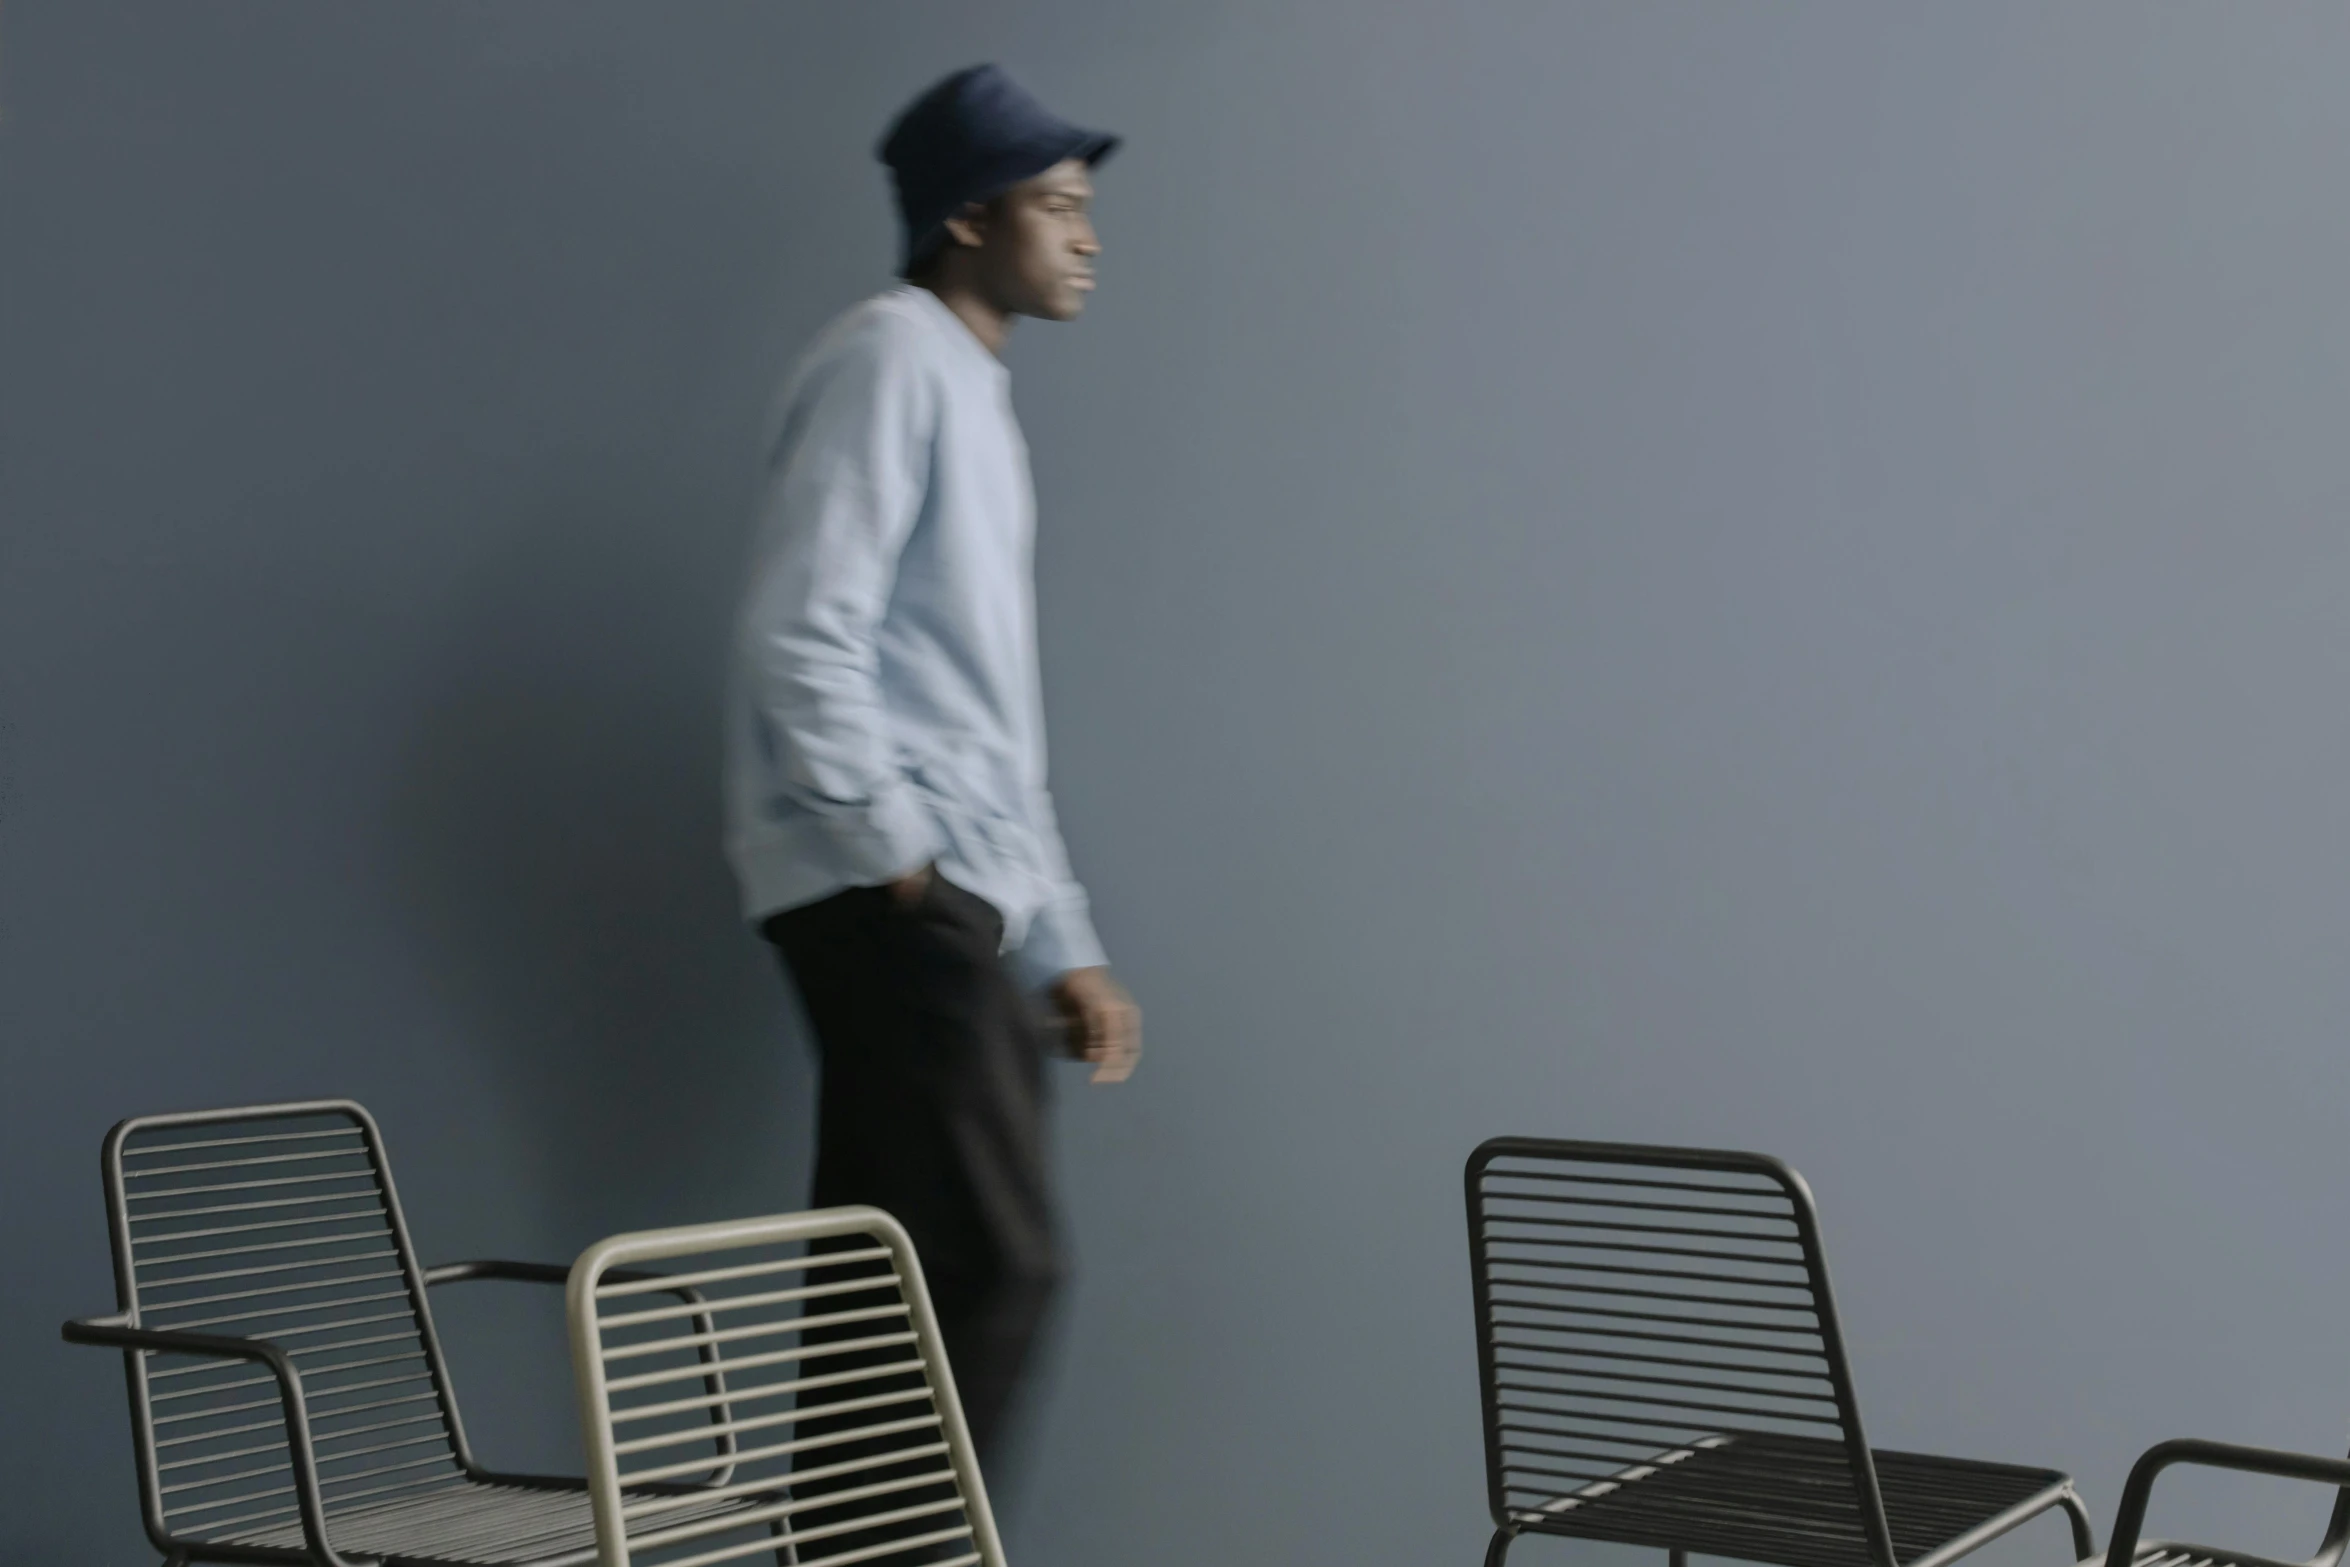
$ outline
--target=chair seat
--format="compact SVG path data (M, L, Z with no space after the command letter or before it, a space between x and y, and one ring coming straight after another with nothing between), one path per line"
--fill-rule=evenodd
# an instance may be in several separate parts
M1724 1432L1666 1452L1543 1504L1513 1512L1513 1523L1530 1530L1799 1567L1870 1567L1846 1449L1832 1441L1762 1433ZM1873 1454L1889 1528L1899 1561L1915 1562L2006 1514L2038 1510L2069 1483L2054 1471L1879 1450Z
M431 1490L328 1515L329 1535L338 1553L406 1567L583 1567L596 1561L595 1528L587 1492L459 1480ZM754 1495L683 1507L665 1516L664 1522L688 1523L764 1505L771 1498ZM299 1523L238 1538L232 1543L300 1549L305 1544Z
M2144 1540L2133 1557L2133 1567L2312 1567L2308 1562L2288 1562L2244 1552L2168 1540ZM2107 1558L2102 1553L2084 1560L2082 1567L2104 1567Z

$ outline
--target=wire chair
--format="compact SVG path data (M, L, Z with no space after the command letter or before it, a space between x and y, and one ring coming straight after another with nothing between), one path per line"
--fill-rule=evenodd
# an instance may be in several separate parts
M1503 1137L1483 1144L1467 1162L1466 1183L1491 1520L1488 1567L1499 1567L1516 1537L1533 1532L1663 1548L1678 1567L1689 1552L1797 1567L1941 1567L2053 1507L2066 1512L2078 1557L2094 1550L2087 1514L2068 1476L2056 1471L1869 1449L1862 1428L1808 1188L1791 1168L1759 1154Z
M2085 1553L2083 1567L2269 1567L2337 1567L2350 1540L2350 1461L2197 1439L2178 1439L2158 1444L2139 1457L2126 1481L2109 1550L2092 1564ZM2336 1499L2318 1550L2304 1562L2286 1563L2250 1553L2182 1542L2142 1538L2145 1515L2155 1479L2165 1470L2179 1465L2192 1465L2303 1480L2337 1487Z
M497 1472L479 1463L468 1444L426 1298L428 1287L481 1278L562 1285L568 1271L548 1264L477 1260L428 1269L417 1262L377 1125L359 1104L335 1099L131 1118L111 1129L101 1151L119 1310L64 1325L67 1341L123 1350L145 1532L169 1562L298 1563L326 1567L395 1562L425 1567L569 1566L595 1560L593 1524L584 1480ZM714 1418L707 1485L725 1484L732 1441Z
M945 1567L1002 1567L1001 1549L913 1244L891 1216L865 1206L620 1235L587 1250L573 1268L568 1298L575 1377L604 1567L699 1567L771 1553L800 1567L846 1567L851 1562L939 1562ZM710 1490L662 1497L645 1490L693 1469L711 1411L728 1408L734 1479ZM658 1263L666 1283L691 1285L702 1301L694 1313L659 1300L638 1265ZM722 1346L726 1381L722 1400L700 1390L697 1355ZM697 1510L708 1500L741 1500L744 1510L711 1516Z

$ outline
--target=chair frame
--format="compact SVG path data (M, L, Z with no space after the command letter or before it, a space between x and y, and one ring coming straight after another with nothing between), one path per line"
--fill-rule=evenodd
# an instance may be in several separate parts
M1482 1178L1493 1161L1507 1157L1560 1159L1763 1177L1788 1200L1817 1323L1868 1555L1874 1567L1942 1567L2053 1508L2061 1508L2068 1519L2078 1559L2094 1555L2094 1538L2088 1513L2069 1479L1904 1563L1895 1549L1873 1451L1867 1443L1820 1240L1816 1207L1807 1183L1792 1167L1768 1155L1737 1151L1526 1137L1496 1137L1477 1147L1463 1172L1469 1227L1489 1510L1495 1529L1485 1559L1487 1567L1501 1567L1512 1543L1524 1532L1550 1532L1513 1514L1506 1502L1504 1447ZM2336 1567L2331 1559L2304 1564L2246 1564L2250 1567ZM1686 1567L1687 1549L1673 1546L1668 1553L1671 1567Z
M2127 1567L2172 1556L2235 1567L2337 1567L2350 1540L2350 1461L2199 1439L2173 1439L2150 1448L2136 1461L2125 1484L2108 1550L2098 1561L2105 1567ZM2339 1491L2318 1551L2304 1562L2292 1563L2184 1542L2141 1538L2145 1516L2155 1481L2166 1469L2183 1464L2335 1485ZM2083 1567L2095 1567L2086 1552Z
M345 1558L332 1545L329 1524L333 1509L324 1497L301 1373L287 1350L267 1338L142 1327L137 1320L133 1245L122 1156L127 1139L142 1130L218 1126L273 1117L337 1115L351 1119L362 1136L383 1196L386 1217L453 1461L468 1482L533 1490L580 1492L589 1489L585 1478L523 1474L490 1469L476 1458L462 1426L446 1361L427 1302L428 1288L476 1279L565 1286L572 1271L559 1265L505 1260L466 1261L428 1268L420 1264L400 1204L379 1127L364 1107L345 1098L130 1117L108 1132L101 1154L119 1310L111 1314L67 1321L61 1331L66 1342L118 1349L123 1355L145 1531L170 1567L199 1563L282 1564L286 1567L366 1567L374 1558ZM245 1361L267 1368L276 1386L304 1543L300 1549L223 1543L174 1534L166 1519L146 1363L151 1352ZM723 1484L730 1471L731 1435L715 1435L714 1475L700 1484ZM714 1354L708 1388L715 1397L725 1391ZM701 1300L688 1286L665 1291L690 1304ZM713 1410L713 1425L730 1419L723 1402Z
M614 1421L597 1293L602 1284L659 1276L642 1265L744 1249L811 1243L852 1235L874 1238L887 1248L911 1322L973 1550L981 1567L1004 1567L1003 1549L915 1245L897 1219L877 1207L844 1206L803 1212L621 1234L602 1240L582 1253L570 1271L565 1303L580 1420L588 1457L588 1484L596 1520L600 1567L630 1567L631 1560ZM779 1560L797 1559L789 1507L769 1508ZM713 1312L725 1314L729 1300L716 1294L707 1298ZM750 1460L762 1456L751 1448L736 1448Z

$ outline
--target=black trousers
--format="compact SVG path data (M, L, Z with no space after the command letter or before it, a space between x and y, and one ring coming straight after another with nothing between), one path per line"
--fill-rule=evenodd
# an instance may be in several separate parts
M893 1214L912 1238L929 1287L962 1406L985 1472L989 1471L1039 1330L1062 1273L1046 1146L1046 1043L1040 1021L1000 955L1003 920L987 901L934 873L922 898L910 907L884 888L853 888L767 919L762 932L778 947L814 1030L821 1062L814 1205L869 1204Z

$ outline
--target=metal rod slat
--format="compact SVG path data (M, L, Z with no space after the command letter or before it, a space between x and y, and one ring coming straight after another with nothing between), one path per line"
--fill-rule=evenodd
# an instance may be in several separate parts
M363 1242L383 1243L391 1239L391 1232L386 1228L373 1231L285 1240L246 1247L233 1247L158 1256L149 1251L142 1251L134 1260L143 1287L150 1283L160 1286L189 1282L187 1276L150 1280L145 1277L146 1269L220 1258ZM335 1257L288 1265L295 1267L331 1265L351 1258ZM208 1278L235 1276L236 1269L202 1277ZM397 1250L386 1247L380 1254L397 1257ZM158 1242L151 1240L141 1245L151 1247Z
M1847 1540L1858 1535L1857 1509L1836 1507L1823 1497L1806 1497L1799 1510L1788 1506L1783 1498L1767 1493L1754 1497L1726 1496L1689 1499L1662 1496L1634 1484L1619 1484L1589 1500L1603 1501L1615 1518L1668 1526L1730 1527L1787 1540Z
M147 1372L149 1382L220 1372L243 1372L251 1363L243 1360L215 1357L209 1357L188 1365L168 1367ZM180 1396L196 1396L208 1393L229 1391L249 1383L239 1381L187 1390L186 1394L156 1395L157 1399ZM144 1357L175 1356L182 1352L159 1349L142 1349L135 1352ZM275 1380L267 1375L255 1380L268 1383Z
M886 1488L871 1487L800 1501L790 1501L676 1526L628 1539L629 1550L653 1549L757 1523L773 1521L829 1504L837 1505L879 1494ZM793 1530L765 1541L767 1548L878 1528L948 1511L961 1511L963 1504L959 1496L940 1501L924 1503L859 1517L805 1531ZM927 1475L886 1487L887 1491L938 1485L938 1479ZM665 1567L688 1567L688 1562L673 1562ZM912 1542L901 1542L897 1548L904 1549Z
M742 1342L748 1340L780 1337L801 1331L802 1325L832 1320L824 1317L805 1317L792 1319L770 1320L730 1328L667 1336L640 1343L602 1348L601 1355L606 1364L687 1349ZM894 1311L901 1307L875 1308Z
M317 1456L321 1466L344 1463L385 1453L410 1449L428 1443L445 1447L446 1433L436 1428L430 1435L393 1442L381 1443L344 1452L318 1451ZM331 1479L347 1482L371 1478L377 1475L416 1465L378 1466L368 1470L338 1472ZM322 1476L322 1484L330 1477Z
M703 1315L716 1315L747 1309L901 1285L903 1280L894 1272L888 1275L819 1285L799 1286L791 1289L744 1296L720 1297L601 1318L598 1326L607 1331L647 1323Z
M968 1538L973 1531L967 1526L821 1557L798 1556L801 1567L848 1567L852 1564L959 1538ZM716 1563L757 1554L761 1551L794 1544L787 1536L725 1548L663 1564L662 1567L712 1567Z
M306 1383L317 1378L412 1361L425 1361L421 1343L406 1335L391 1335L385 1342L416 1342L418 1347L401 1353L321 1366L306 1367L303 1372ZM425 1370L410 1373L405 1377L321 1389L311 1388L307 1394L311 1398L336 1395L430 1375L428 1362ZM294 1351L298 1354L309 1354L346 1346L319 1346L311 1349Z
M1651 1226L1595 1222L1535 1215L1504 1215L1487 1212L1487 1229L1500 1225L1530 1226L1541 1230L1594 1231L1610 1234L1630 1234L1673 1239L1731 1239L1794 1253L1790 1256L1592 1240L1546 1239L1542 1236L1487 1236L1493 1244L1634 1252L1737 1261L1779 1266L1804 1267L1799 1243L1794 1237L1758 1236L1726 1231L1677 1228L1663 1231Z
M305 1313L340 1309L345 1307L377 1304L392 1300L408 1300L408 1292L404 1289L376 1292L360 1296L279 1307L268 1307L211 1316L170 1325L177 1331L195 1331L227 1323L290 1318ZM277 1338L330 1330L335 1327L390 1320L412 1312L371 1316L343 1322L272 1330L264 1334L247 1335L273 1340Z
M261 1155L200 1162L186 1165L123 1171L126 1180L143 1179L224 1169L249 1169L257 1166L363 1157L367 1152L363 1144L354 1148L290 1154ZM374 1169L371 1160L367 1168Z
M444 1453L433 1457L351 1473L321 1477L322 1492L332 1487L381 1478L386 1475L435 1466L446 1466L454 1470L455 1459ZM346 1504L355 1499L353 1493L343 1493L330 1498L339 1504ZM369 1495L378 1493L367 1492L358 1494ZM400 1489L396 1486L388 1489Z
M1669 1420L1611 1413L1594 1417L1611 1426L1623 1426L1679 1433L1686 1433L1698 1428L1698 1423L1683 1418ZM1555 1410L1498 1400L1496 1406L1498 1411L1552 1420L1573 1421L1576 1412ZM1526 1425L1520 1422L1517 1429L1556 1435L1576 1435L1572 1429L1561 1431Z
M1488 1256L1490 1268L1515 1267L1593 1273L1755 1289L1785 1291L1805 1295L1808 1307L1810 1292L1809 1282L1785 1282L1709 1272L1639 1267L1550 1256ZM1767 1305L1771 1303L1740 1300L1738 1305Z
M1513 1465L1505 1468L1505 1475L1531 1476L1538 1481L1566 1482L1578 1493L1594 1482L1604 1479L1609 1471L1560 1470L1534 1465ZM1510 1485L1511 1490L1541 1495L1551 1492L1553 1488L1529 1483Z
M264 1429L283 1432L282 1413L279 1418L267 1419L233 1427L209 1430L176 1437L158 1439L155 1444L158 1450L200 1442L211 1441ZM283 1410L279 1399L249 1401L249 1402L156 1419L152 1423L157 1426L200 1418L216 1418L266 1408ZM386 1400L330 1411L310 1410L313 1425L322 1420L370 1412L403 1404L429 1402L438 1405L437 1395L427 1392L398 1399Z
M165 1496L209 1489L219 1486L286 1472L288 1464L282 1459L275 1463L199 1480L192 1480L159 1487L159 1495Z
M221 1440L259 1430L284 1431L282 1414L278 1417L231 1427L213 1429L170 1438L159 1438L154 1444L158 1451L188 1444ZM282 1408L275 1399L203 1411L203 1415L217 1418L261 1408ZM193 1416L174 1417L184 1421ZM162 1421L152 1422L160 1427Z
M357 1409L377 1407L372 1405L362 1405L344 1409L319 1410L315 1407L320 1400L331 1397L344 1397L356 1393L388 1387L422 1384L423 1390L411 1397L438 1400L439 1394L432 1386L428 1369L397 1376L321 1389L308 1389L306 1401L313 1406L314 1417L325 1417L353 1412ZM339 1366L336 1370L350 1369Z
M136 1245L147 1248L180 1241L260 1233L291 1228L301 1228L337 1222L386 1217L386 1210L380 1204L370 1211L313 1216L154 1234L137 1241ZM306 1242L323 1243L335 1240L374 1239L387 1232L387 1228L352 1229L325 1236L305 1237ZM186 1255L170 1254L155 1259L164 1262L187 1260ZM193 1255L210 1256L216 1253L199 1253Z
M1514 1451L1526 1447L1523 1442L1512 1442L1509 1435L1535 1436L1550 1440L1582 1441L1612 1447L1630 1449L1627 1453L1609 1455L1611 1461L1619 1465L1630 1464L1657 1450L1657 1438L1645 1436L1639 1437L1618 1436L1605 1431L1570 1425L1563 1428L1538 1427L1505 1420L1497 1424L1504 1450Z
M683 1429L674 1433L662 1433L615 1443L613 1452L619 1456L755 1430L812 1418L819 1408L829 1410L835 1406L825 1405ZM798 1391L875 1379L882 1376L925 1372L926 1367L919 1358L879 1367L866 1368L794 1380L777 1386L776 1391Z
M1610 1476L1594 1483L1608 1485L1608 1505L1617 1516L1648 1516L1685 1523L1697 1514L1710 1512L1718 1523L1726 1514L1743 1514L1749 1525L1785 1531L1841 1534L1858 1529L1858 1498L1847 1485L1840 1493L1829 1487L1831 1476L1807 1476L1795 1486L1750 1482L1698 1490L1660 1491L1646 1487L1644 1480Z
M966 1525L961 1527L852 1551L815 1557L801 1556L801 1567L845 1567L894 1552L918 1549L924 1546L972 1536L974 1531ZM663 1567L703 1567L716 1558L705 1556L667 1564ZM967 1562L981 1559L973 1554L956 1560ZM753 1554L748 1549L730 1554Z
M1801 1304L1781 1304L1738 1297L1721 1297L1587 1284L1545 1279L1494 1279L1493 1283L1500 1287L1598 1295L1616 1298L1652 1300L1668 1304L1691 1305L1709 1305L1748 1311L1769 1311L1817 1317L1816 1307L1808 1301ZM1743 1326L1739 1322L1714 1320L1705 1325L1728 1327ZM1705 1319L1666 1318L1679 1321L1701 1321Z
M1487 1182L1498 1179L1535 1181L1743 1197L1786 1204L1789 1200L1784 1189L1759 1177L1756 1186L1738 1186L1696 1181L1673 1181L1624 1176L1580 1174L1560 1171L1505 1169L1489 1165L1483 1176ZM1483 1196L1506 1195L1494 1193L1489 1185L1483 1189Z
M832 1418L871 1409L932 1400L933 1392L926 1384L916 1388L810 1407L802 1419ZM714 1457L705 1456L637 1470L620 1472L618 1478L623 1487L647 1484L712 1467ZM804 1438L763 1447L742 1449L722 1456L738 1468L767 1458L787 1456L816 1440Z
M367 1177L354 1176L349 1179L365 1179L369 1182L362 1190L246 1202L212 1204L129 1216L128 1221L132 1226L153 1225L179 1220L207 1218L222 1214L271 1212L297 1207L317 1207L337 1203L380 1202L380 1184ZM178 1237L184 1232L149 1231L150 1241L163 1241ZM341 1214L323 1214L301 1222L324 1222L348 1216Z
M398 1312L380 1313L295 1327L273 1328L266 1332L247 1335L265 1342L277 1343L284 1340L379 1325L386 1322L405 1321L414 1324L413 1308ZM293 1354L316 1354L351 1346L341 1343L298 1346L280 1344ZM405 1299L405 1292L395 1292L351 1304L373 1304L392 1299ZM242 1314L238 1317L216 1319L216 1321L233 1321L260 1314Z
M1528 1192L1490 1192L1482 1194L1487 1202L1502 1201L1574 1206L1622 1211L1642 1211L1720 1217L1739 1217L1768 1223L1795 1226L1795 1220L1781 1200L1779 1210L1662 1203L1570 1193Z
M1759 1397L1798 1398L1814 1402L1834 1402L1833 1396L1823 1398L1815 1393L1770 1387L1747 1381L1729 1383L1676 1378L1592 1368L1538 1365L1522 1361L1497 1360L1495 1369L1557 1378L1580 1377L1635 1384L1669 1386L1701 1391L1748 1394ZM1815 1384L1825 1379L1813 1379Z
M624 1507L623 1517L652 1516L713 1501L773 1491L780 1486L798 1487L846 1474L879 1467L892 1466L951 1454L950 1445L942 1441L923 1446L875 1454L809 1469L794 1469L787 1475L770 1477L693 1491L687 1495L657 1497ZM938 1472L944 1481L955 1479L951 1468ZM907 1424L937 1426L937 1420ZM859 1437L869 1437L876 1433L860 1431Z
M294 1495L294 1486L288 1484L213 1502L186 1502L167 1506L167 1512L189 1513L212 1511L222 1507L239 1505L272 1497Z
M336 1137L358 1138L358 1145L363 1151L366 1145L358 1127L352 1126L320 1131L261 1135L249 1137L189 1141L126 1147L122 1150L125 1157L141 1157L215 1147L250 1146Z
M1749 1351L1753 1353L1824 1360L1824 1353L1816 1347L1786 1347L1696 1335L1670 1334L1610 1326L1586 1326L1579 1323L1558 1324L1494 1317L1492 1327L1549 1333L1572 1333L1652 1342ZM1551 1312L1560 1315L1593 1316L1644 1322L1684 1320L1693 1325L1703 1325L1736 1331L1792 1335L1818 1342L1816 1330L1807 1328L1749 1325L1710 1319L1676 1319L1590 1307L1544 1302L1494 1301L1495 1305Z
M1609 1393L1603 1390L1556 1390L1497 1380L1495 1386L1500 1390L1525 1396L1564 1400L1581 1399L1613 1405L1618 1404L1649 1408L1676 1409L1735 1417L1768 1419L1793 1422L1834 1424L1832 1418L1823 1422L1821 1417L1739 1405L1723 1405L1653 1396Z
M696 1286L787 1271L805 1271L889 1258L891 1254L885 1246L860 1250L747 1264L599 1285L594 1294L598 1301L686 1286Z
M1690 1358L1593 1349L1577 1345L1547 1344L1495 1337L1492 1341L1493 1349L1564 1356L1575 1356L1665 1366L1738 1372L1832 1384L1824 1372L1792 1369ZM1759 1349L1757 1353L1784 1353Z
M1505 1450L1524 1447L1523 1438L1532 1437L1552 1441L1581 1442L1630 1450L1615 1459L1621 1465L1633 1464L1662 1446L1693 1445L1689 1422L1638 1422L1651 1432L1661 1430L1679 1434L1661 1439L1653 1434L1621 1435L1609 1430L1577 1424L1569 1417L1555 1417L1563 1422L1558 1426L1533 1425L1524 1420L1500 1419L1497 1424ZM1512 1434L1522 1440L1511 1441Z
M555 1493L500 1491L493 1494L523 1502L525 1510L452 1513L422 1522L407 1547L412 1554L439 1557L460 1557L480 1553L532 1560L593 1542L585 1536L572 1499Z
M287 1444L281 1438L277 1441L220 1452L195 1455L157 1464L157 1473L164 1474L194 1468L236 1461L266 1453L284 1455ZM215 1482L210 1481L197 1481L177 1488L185 1489ZM224 1439L230 1433L221 1433L217 1436L204 1439L210 1440ZM280 1421L277 1427L282 1434L283 1427ZM219 1477L223 1480L237 1477Z
M343 1343L292 1348L287 1352L297 1358L393 1342L418 1343L415 1333L385 1335ZM421 1346L414 1353L304 1368L303 1376L327 1375L422 1357ZM150 1381L217 1370L227 1366L242 1367L245 1361L221 1360L204 1364L169 1368L148 1373ZM196 1389L185 1393L154 1395L158 1400L168 1397L181 1397L226 1390L233 1384L217 1388ZM180 1352L160 1349L142 1349L134 1352L144 1356L171 1355Z
M145 1310L154 1312L177 1311L232 1301L301 1293L405 1277L400 1269L312 1280L161 1302L151 1301L145 1303ZM298 1271L305 1265L293 1265L286 1271Z
M376 1173L370 1166L352 1170L269 1177L246 1181L221 1182L198 1185L160 1187L146 1191L125 1193L126 1202L155 1203L175 1198L189 1198L235 1191L247 1191L338 1182L366 1181L370 1194L381 1187ZM142 1216L142 1220L171 1216L166 1212Z
M727 1404L739 1405L777 1396L810 1384L810 1378L797 1378L785 1381L741 1387L730 1384L727 1392L653 1404L611 1409L610 1417L614 1424ZM916 1343L918 1335L908 1331L802 1348L830 1354ZM723 1362L723 1369L731 1374L754 1363L748 1360Z
M275 1376L265 1373L258 1376L249 1376L237 1382L206 1388L194 1388L176 1392L151 1395L148 1401L152 1404L208 1395L219 1396L258 1387L275 1387ZM156 1417L155 1424L161 1425L233 1411L205 1408L174 1415ZM237 1409L253 1407L283 1407L280 1399L272 1398L249 1405L233 1406ZM251 1363L245 1362L231 1362L241 1368Z
M410 1429L429 1424L433 1440L446 1442L446 1435L436 1410L403 1416L362 1426L350 1427L315 1435L314 1445L322 1461L360 1456L358 1452L346 1453L328 1453L326 1443L395 1430Z
M1521 1445L1505 1448L1505 1453L1523 1453L1570 1462L1591 1462L1621 1467L1626 1461L1619 1455ZM1514 1472L1520 1468L1505 1461L1504 1470Z
M413 1326L409 1332L378 1335L334 1343L292 1347L287 1352L296 1357L330 1354L348 1350L372 1347L386 1343L418 1342ZM354 1363L338 1363L317 1368L321 1373L350 1369L355 1365L371 1365L373 1360ZM403 1313L379 1320L414 1320L410 1314ZM361 1326L365 1323L347 1323L339 1326Z
M429 1390L397 1398L378 1400L328 1411L312 1411L313 1425L323 1420L346 1418L357 1415L375 1413L386 1409L415 1404L429 1404L435 1407L430 1417L422 1414L404 1417L404 1420L431 1418L438 1420L438 1393ZM347 1434L346 1430L329 1434Z
M237 1533L247 1525L272 1519L277 1527L299 1527L299 1511L292 1503L282 1503L275 1507L222 1520L210 1520L199 1526L214 1540L237 1539ZM247 1531L246 1538L260 1531Z
M716 1368L698 1363L694 1366L640 1374L609 1380L606 1391L613 1393L709 1375ZM797 1319L798 1327L828 1326L857 1321L910 1316L909 1308L902 1303L896 1306ZM736 1371L803 1358L813 1352L822 1352L822 1346L800 1345L790 1350L744 1357L740 1360L723 1362L725 1370Z

